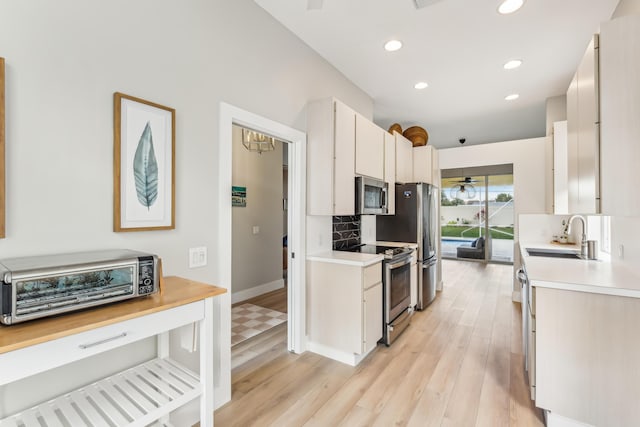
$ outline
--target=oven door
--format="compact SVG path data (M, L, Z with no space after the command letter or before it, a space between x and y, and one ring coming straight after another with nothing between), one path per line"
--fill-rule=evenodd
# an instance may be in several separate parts
M385 275L384 279L385 301L385 323L390 323L410 306L410 297L411 257L408 255L399 259L393 259L385 262Z

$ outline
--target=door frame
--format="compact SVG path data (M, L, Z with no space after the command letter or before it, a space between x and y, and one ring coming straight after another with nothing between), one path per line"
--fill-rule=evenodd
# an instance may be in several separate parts
M305 272L306 246L306 133L232 105L221 102L219 119L218 198L218 242L216 258L218 265L218 285L231 291L232 277L232 209L231 200L232 178L232 128L234 124L268 134L288 143L288 190L289 194L288 207L288 224L289 228L288 245L288 331L287 350L300 354L306 350L306 301ZM221 404L231 400L231 340L231 296L229 291L221 307L220 363L219 394Z

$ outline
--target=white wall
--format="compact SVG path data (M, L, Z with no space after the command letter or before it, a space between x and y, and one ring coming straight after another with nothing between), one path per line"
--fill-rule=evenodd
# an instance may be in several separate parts
M165 274L181 276L214 284L218 283L217 240L217 154L219 145L232 141L217 141L219 105L221 100L301 130L306 127L305 104L312 99L336 96L370 119L374 108L370 98L250 0L221 1L115 0L106 2L75 0L0 1L0 55L6 58L7 204L7 238L0 242L0 257L119 247L155 252L162 257ZM112 233L113 195L113 92L118 91L176 108L176 229L171 231ZM154 344L150 342L135 348L127 348L94 364L91 370L79 371L75 365L60 369L54 377L46 377L61 390L103 375L118 364L132 363L154 352ZM19 382L0 388L0 417L48 397L48 391ZM188 247L205 246L209 247L209 265L195 269L188 269Z
M640 0L620 0L618 5L612 16L612 19L618 18L624 16L635 14L640 14Z
M567 100L566 95L558 95L558 96L547 98L546 103L546 135L551 135L553 132L553 123L557 121L562 121L567 119Z
M245 187L247 192L246 207L232 207L232 284L233 302L240 301L284 286L282 263L282 239L283 235L282 208L282 169L282 148L285 143L277 141L275 150L261 153L249 152L242 144L242 127L233 126L233 155L232 178L233 185ZM254 234L253 227L258 227L258 233ZM262 289L254 289L261 285Z
M446 149L439 150L440 156L440 169L447 169L503 164L513 164L514 188L514 214L516 218L515 225L517 231L517 216L522 213L546 213L546 187L547 173L546 162L546 138L529 139Z

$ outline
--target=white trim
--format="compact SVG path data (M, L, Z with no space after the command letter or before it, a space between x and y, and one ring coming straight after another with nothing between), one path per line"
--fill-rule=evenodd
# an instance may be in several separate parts
M357 354L344 352L328 346L310 341L307 341L307 349L312 352L348 365L353 366L357 365L370 353L377 348L377 345L364 354Z
M288 293L288 349L300 354L306 350L305 324L306 314L305 267L306 248L306 134L287 126L223 102L221 102L219 119L218 196L218 244L217 251L218 279L215 284L231 291L232 261L232 218L231 197L232 175L232 125L237 124L271 135L282 141L289 142L289 214L288 221L289 229L288 246L289 250L288 271L289 288ZM231 343L230 339L231 319L231 299L227 293L225 298L220 298L220 322L217 327L219 340L216 344L219 362L215 370L218 374L215 386L216 408L231 400ZM295 253L295 259L291 256Z
M512 292L512 301L515 302L521 302L522 300L521 295L521 291L519 290L515 290L513 291Z
M594 427L593 425L584 423L567 417L562 416L556 413L549 411L545 411L546 423L547 427Z
M233 304L247 300L284 287L284 279L277 279L277 280L240 291L232 293L232 297L231 302Z

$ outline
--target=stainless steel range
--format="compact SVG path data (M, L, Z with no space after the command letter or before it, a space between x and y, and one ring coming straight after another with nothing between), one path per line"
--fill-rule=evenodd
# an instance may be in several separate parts
M383 309L383 342L388 346L403 332L410 323L412 311L410 307L410 275L412 249L407 247L396 247L369 245L362 245L346 249L349 251L384 255L383 270Z

